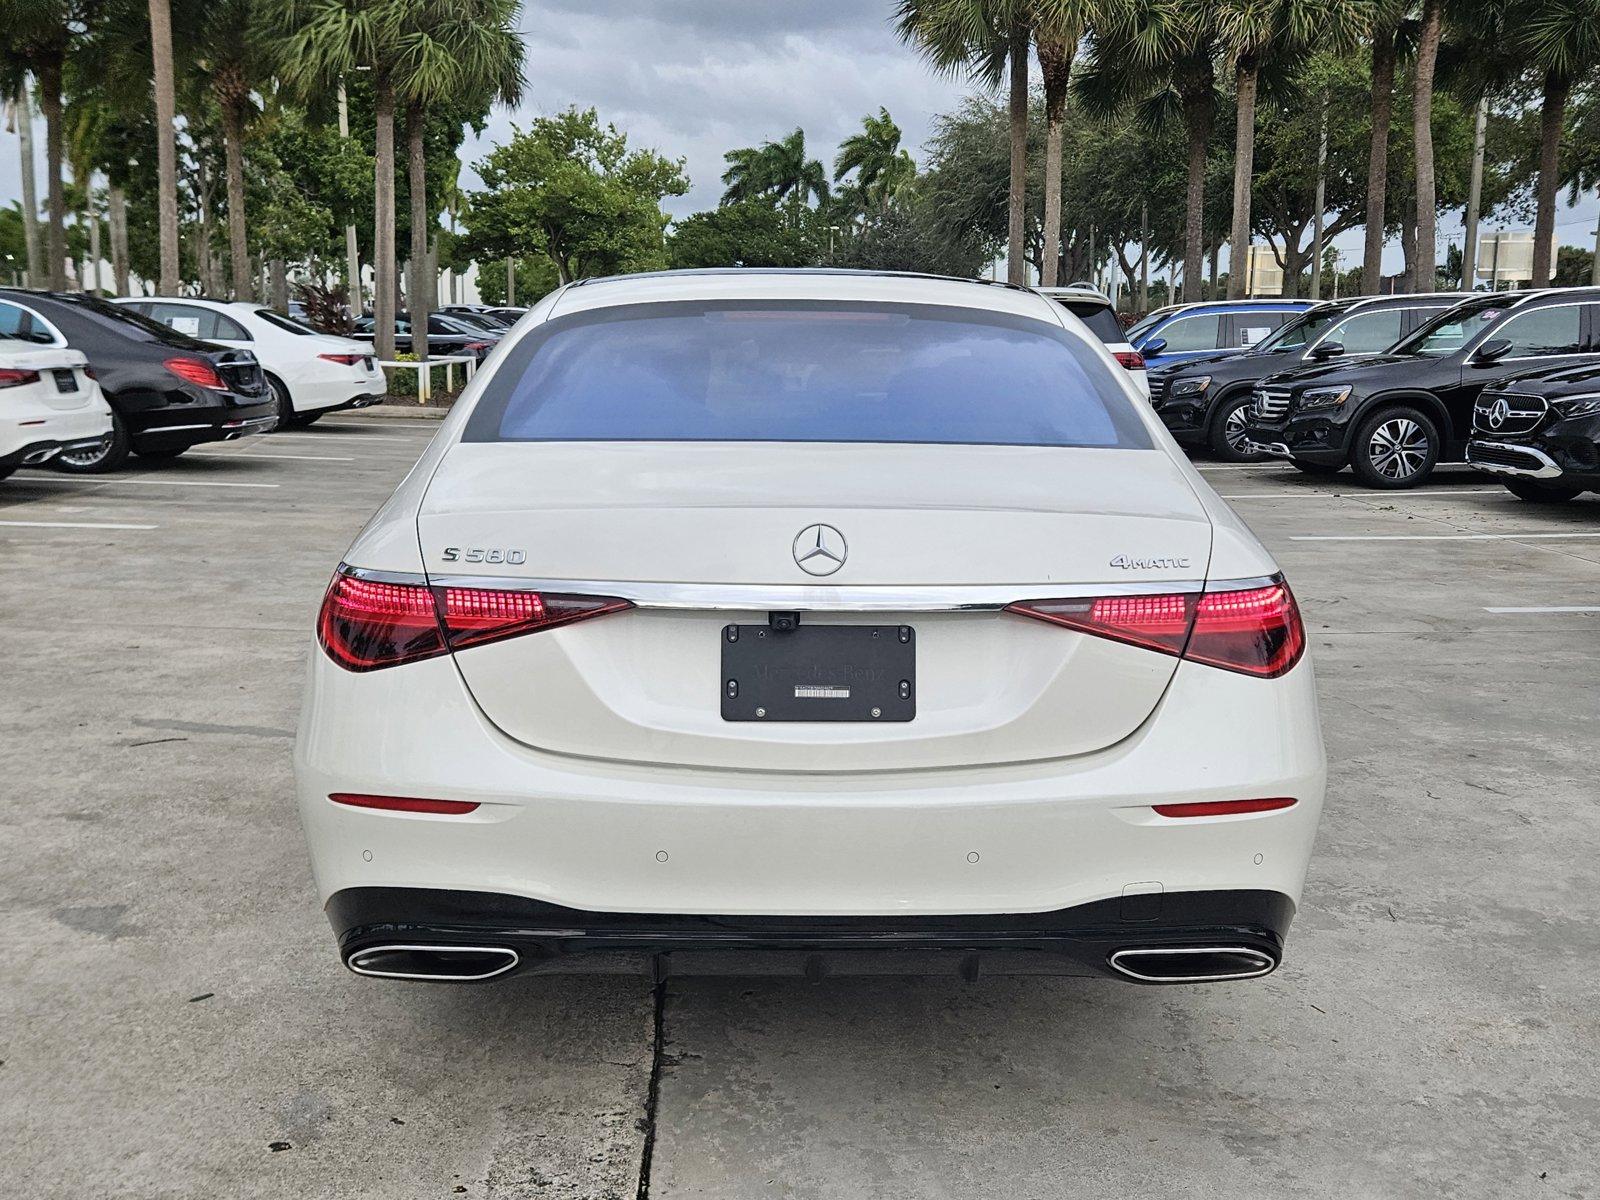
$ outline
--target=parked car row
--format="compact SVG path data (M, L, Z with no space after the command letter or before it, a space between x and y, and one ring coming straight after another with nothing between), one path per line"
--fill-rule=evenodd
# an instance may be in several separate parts
M1376 488L1410 488L1424 483L1441 462L1463 462L1497 477L1516 495L1529 500L1560 501L1600 487L1600 288L1566 288L1513 293L1398 295L1309 304L1245 348L1241 334L1203 351L1186 332L1178 360L1162 333L1200 316L1219 341L1259 320L1257 301L1193 305L1159 311L1129 331L1131 345L1145 356L1152 404L1175 439L1235 463L1280 458L1309 474L1333 476L1348 466L1361 483Z

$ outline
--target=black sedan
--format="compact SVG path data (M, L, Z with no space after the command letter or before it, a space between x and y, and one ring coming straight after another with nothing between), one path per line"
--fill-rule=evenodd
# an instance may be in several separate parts
M1349 362L1385 351L1433 316L1467 298L1462 292L1433 294L1359 297L1323 304L1297 316L1242 354L1230 351L1188 360L1149 372L1152 401L1165 425L1180 444L1205 446L1224 461L1245 462L1267 457L1253 448L1245 435L1256 382L1301 363Z
M1518 498L1541 503L1567 502L1585 491L1600 491L1600 363L1521 376L1482 391L1474 410L1473 431L1467 447L1468 463L1498 477Z
M480 363L506 330L492 331L464 323L453 314L433 313L428 316L429 356L473 355ZM396 351L404 353L412 353L412 327L409 313L399 313L396 319ZM375 321L370 315L355 320L351 336L359 340L374 341Z
M1350 464L1361 483L1380 488L1410 488L1425 482L1441 460L1462 461L1471 429L1475 404L1483 389L1535 370L1579 366L1600 359L1600 288L1570 288L1477 296L1437 315L1386 353L1357 362L1307 365L1267 377L1256 387L1246 437L1311 474L1331 474Z
M278 423L276 405L255 356L247 350L227 349L187 336L128 309L82 294L0 288L0 304L17 310L27 318L25 339L45 345L69 346L84 353L113 413L113 431L96 447L59 454L50 463L57 469L80 474L116 470L131 452L152 459L172 459L194 445L268 431Z

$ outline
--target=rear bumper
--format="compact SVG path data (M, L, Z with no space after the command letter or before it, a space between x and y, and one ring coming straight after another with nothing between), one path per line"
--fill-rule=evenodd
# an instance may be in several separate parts
M378 403L387 392L387 384L381 368L375 375L360 379L348 379L317 383L311 386L303 385L294 392L294 402L297 413L323 413L363 407Z
M103 433L97 436L64 440L46 439L26 443L0 456L0 470L8 470L27 465L42 465L63 452L91 449L99 445L104 437Z
M1260 955L1257 965L1238 972L1248 977L1269 973L1279 963L1295 904L1284 894L1265 891L1207 891L1133 895L1045 913L885 917L769 917L623 913L576 910L506 894L411 888L362 887L338 891L325 906L343 961L359 974L412 978L398 958L383 959L385 948L407 946L493 948L514 953L486 963L483 978L498 978L529 970L616 971L653 970L659 974L923 974L954 973L1102 975L1138 982L1189 982L1152 978L1128 952L1227 949Z
M277 423L276 405L270 398L261 400L251 397L212 393L199 405L167 405L123 415L136 446L176 447L236 438L270 431Z
M102 405L69 411L34 411L0 426L0 469L47 461L62 451L89 448L99 443L112 429L110 411Z

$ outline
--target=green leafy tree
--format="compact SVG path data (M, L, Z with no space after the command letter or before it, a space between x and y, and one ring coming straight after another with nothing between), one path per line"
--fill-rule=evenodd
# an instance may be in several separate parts
M669 160L650 150L628 150L626 137L611 124L601 125L595 111L572 108L552 117L536 119L526 130L515 127L511 142L496 148L476 166L486 188L472 194L468 242L476 260L514 258L533 252L548 257L563 284L582 277L660 268L666 261L662 199L688 191L682 160Z
M785 220L773 206L760 200L743 200L691 215L675 223L667 243L669 265L675 269L732 266L757 267L795 267L815 265L818 260L817 244L809 228L798 228Z
M725 186L724 204L761 198L783 208L792 224L799 224L802 212L814 197L820 204L829 198L828 174L822 163L809 157L803 129L797 128L781 140L764 142L760 147L736 149L724 155L728 167L721 178Z

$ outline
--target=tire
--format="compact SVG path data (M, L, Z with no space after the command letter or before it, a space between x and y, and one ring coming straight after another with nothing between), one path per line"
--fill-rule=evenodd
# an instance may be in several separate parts
M9 477L18 469L15 466L0 466L0 482Z
M294 428L305 428L311 426L325 414L325 410L318 410L306 413L297 413L289 423Z
M1418 409L1410 406L1384 407L1363 419L1355 430L1350 456L1351 464L1358 479L1366 486L1389 490L1404 489L1418 486L1430 477L1440 458L1440 434L1433 419Z
M162 461L174 459L178 457L191 447L187 446L178 447L142 448L134 447L134 453L143 459L155 461Z
M1584 488L1525 479L1507 480L1502 479L1502 483L1512 494L1525 501L1542 504L1551 504L1564 503L1575 498L1586 490Z
M273 394L276 407L278 420L273 429L285 429L294 427L297 422L297 416L294 409L292 399L285 385L274 376L267 375L266 380Z
M1309 476L1318 477L1333 477L1343 470L1343 465L1333 464L1315 463L1291 458L1292 465L1301 472Z
M1244 434L1248 413L1253 403L1251 393L1245 392L1224 399L1217 405L1208 426L1207 441L1212 452L1223 461L1236 463L1259 462L1270 457L1263 452L1246 450L1249 443Z
M55 470L71 474L94 474L115 471L125 463L131 450L131 440L126 427L119 414L112 413L112 430L94 450L59 454L49 461Z

